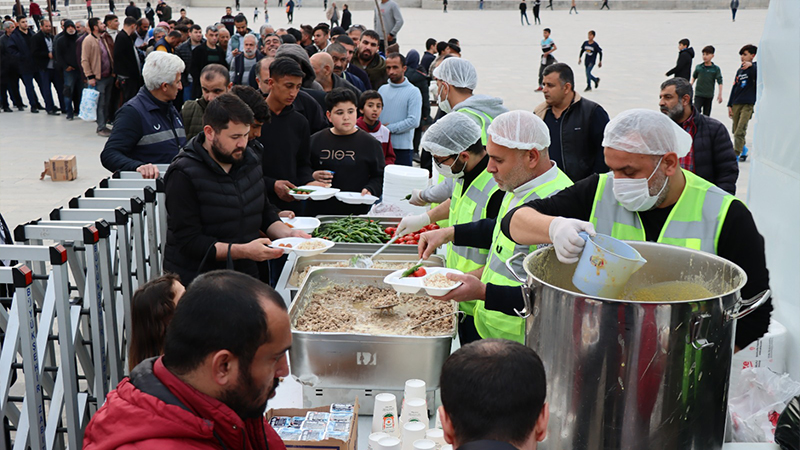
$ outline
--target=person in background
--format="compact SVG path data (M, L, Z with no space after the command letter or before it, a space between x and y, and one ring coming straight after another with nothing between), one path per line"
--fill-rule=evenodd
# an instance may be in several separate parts
M735 195L737 178L739 173L737 158L734 152L729 133L722 123L710 117L700 114L700 110L692 105L692 88L690 83L682 78L672 78L662 83L659 104L661 112L668 116L692 137L692 146L688 154L679 160L681 167L714 184L730 194Z
M227 56L228 45L231 37L231 35L226 28L220 28L218 34L218 44L221 49L225 50Z
M541 0L533 0L533 8L532 6L534 17L534 24L536 24L540 25L541 23L540 16L540 12Z
M541 44L542 53L539 71L539 86L536 91L543 91L543 82L544 70L551 65L557 63L557 60L551 54L558 49L556 45L550 36L551 32L550 28L545 28L543 31L543 35L544 39L542 39Z
M10 60L17 64L18 73L24 85L31 113L38 113L39 109L43 109L34 88L33 81L36 75L36 71L31 52L31 43L33 32L29 30L29 26L25 16L23 14L18 21L18 26L10 35L6 43L6 51Z
M115 72L117 76L117 81L120 86L122 97L122 104L133 98L144 83L141 74L141 61L139 52L134 46L136 22L133 17L125 17L123 25L123 29L117 36L114 47Z
M692 75L691 83L695 88L695 109L705 115L710 117L714 96L714 83L718 84L719 88L719 92L717 98L718 103L722 103L723 99L722 95L723 83L721 69L716 65L712 61L716 49L710 45L703 48L702 53L703 63L696 66Z
M188 288L176 309L166 335L163 356L144 360L108 395L104 404L87 426L83 445L85 450L97 450L111 447L132 448L221 448L286 450L286 446L264 416L268 400L274 396L281 378L289 375L286 353L292 342L291 328L283 299L270 287L245 275L229 271L217 271L203 276Z
M331 56L333 66L332 70L333 76L349 83L355 87L358 91L358 95L367 90L362 81L362 80L352 73L347 71L348 65L348 51L345 46L336 41L327 47L326 52ZM350 39L345 36L343 36L346 39Z
M166 52L171 54L175 54L175 48L181 43L182 39L182 35L180 31L174 30L169 32L160 39L158 39L154 45L154 51ZM154 30L154 38L156 36Z
M545 101L535 108L534 113L544 120L550 131L551 143L549 147L549 154L561 170L565 172L570 179L576 182L595 173L604 173L608 171L603 158L603 148L601 144L605 127L609 120L608 114L601 105L580 96L574 89L574 75L570 67L562 62L550 66L544 71Z
M341 27L345 30L349 29L352 23L352 17L351 13L347 4L343 4L342 11Z
M380 87L378 91L384 100L384 108L381 114L381 120L391 132L394 139L393 144L396 157L395 164L411 166L413 158L413 139L414 129L419 127L422 108L422 97L418 88L412 85L404 75L407 69L405 56L398 53L393 53L388 55L385 63L389 79L389 83ZM366 36L362 36L362 42Z
M64 34L61 38L57 40L55 52L58 63L63 72L63 79L64 81L62 90L63 100L63 105L65 109L66 120L74 120L74 115L73 100L79 87L79 62L77 58L77 33L75 25L71 20L65 20L64 25ZM115 53L118 47L115 44Z
M523 23L523 18L526 22L527 20L527 25L531 25L528 18L527 13L527 5L526 0L522 0L519 5L520 17L521 25L525 25L524 21Z
M248 29L246 17L242 14L238 14L235 18L235 22L234 23L236 32L232 34L231 38L228 44L226 61L227 59L227 65L230 65L233 58L243 51L244 47L243 37L249 34L253 34L257 40L260 39L260 35L249 28Z
M112 39L112 43L114 39L115 40L117 35L119 31L119 18L113 14L109 14L105 16L103 21L106 28L106 32Z
M262 49L263 55L268 56L275 57L278 49L282 43L281 38L274 33L270 33L263 37L262 42L263 42Z
M331 55L326 52L322 52L312 55L310 60L316 74L316 80L322 87L324 92L329 92L337 88L344 88L352 91L357 97L361 93L357 88L343 78L333 74L333 60Z
M206 27L205 44L199 46L192 51L192 64L190 72L194 80L199 79L200 73L205 66L209 64L219 64L225 66L226 70L230 66L226 61L226 56L224 51L217 45L218 37L218 30L213 26ZM202 87L195 83L192 88L192 99L199 98L202 94Z
M391 141L391 133L388 128L381 124L379 118L383 108L383 103L381 95L377 91L369 90L361 94L358 105L361 116L357 119L356 124L359 128L369 133L380 142L383 150L384 160L386 165L394 164L396 157L394 153Z
M383 51L390 45L396 43L398 34L404 25L404 21L398 5L394 0L381 0L380 5L374 8L373 30L375 30L379 36L380 50ZM384 20L380 21L379 14L380 14ZM387 35L388 36L384 36L384 31ZM383 28L385 25L385 31Z
M332 124L331 128L319 131L312 136L310 142L311 162L315 181L328 184L344 192L356 192L365 195L382 196L383 174L385 162L381 145L377 140L356 126L358 100L352 91L338 87L326 95L327 117ZM372 205L360 204L356 205L344 204L336 199L325 200L306 205L311 216L337 214L366 214Z
M372 87L369 76L365 70L351 63L357 47L354 41L347 35L341 35L336 38L336 43L342 45L346 51L346 61L344 71L349 75L346 75L346 79L359 88L359 83L354 81L353 78L358 78L365 91L372 89Z
M158 178L159 172L155 164L169 164L186 142L186 134L180 115L171 103L181 88L180 76L184 69L183 61L176 55L163 52L154 52L147 56L142 72L144 80L144 86L135 97L122 106L117 112L114 128L100 156L102 165L112 172L123 170L140 172L144 178Z
M86 0L86 6L87 14L87 18L90 19L94 17L93 15L92 6L92 0Z
M467 344L448 357L443 366L440 377L441 404L439 412L445 439L456 450L536 450L538 442L545 440L549 415L549 408L546 402L546 377L543 363L535 351L519 343L500 339L490 339ZM525 379L527 383L519 384L518 379ZM512 385L520 387L513 390L507 387Z
M419 126L415 128L412 143L413 157L417 158L419 154L419 144L422 134L433 122L431 115L430 98L429 92L430 90L430 80L432 79L421 71L419 65L420 58L418 51L411 49L406 56L406 70L405 75L409 82L420 91L422 102L422 106Z
M569 13L571 16L573 9L577 15L578 13L576 5L576 0L572 0L571 4L571 8L570 8Z
M290 25L291 24L293 23L293 16L294 12L295 4L293 0L288 0L286 8L287 21Z
M151 22L147 18L143 18L136 21L136 30L134 36L134 45L136 48L144 50L147 46L149 37L148 36ZM76 26L77 28L77 21Z
M49 20L44 19L40 21L39 30L31 39L31 53L38 72L37 82L41 93L45 102L45 108L48 115L61 115L56 107L52 94L54 87L56 91L59 105L63 104L62 91L61 86L56 82L61 78L56 76L54 56L54 37L52 33L52 26Z
M747 157L745 142L748 123L752 116L756 99L757 71L757 64L754 60L758 49L755 45L749 44L742 47L739 52L742 63L735 76L728 103L728 117L733 119L734 151L741 161L745 161Z
M685 38L680 40L678 44L679 50L679 55L675 66L666 73L666 76L674 75L676 77L680 77L689 80L691 79L692 65L692 61L695 54L693 49L690 45L689 39Z
M148 22L151 26L155 24L155 15L156 15L155 11L151 6L150 2L147 2L146 5L144 12L144 16L148 21ZM140 19L137 19L137 23L138 21Z
M367 28L362 25L353 25L347 29L347 35L354 41L355 45L359 45L361 35Z
M231 7L225 7L225 14L221 17L220 21L226 28L231 35L233 34L235 28L234 27L235 18L232 14L232 10Z
M172 318L178 303L185 290L177 275L169 273L150 281L137 289L131 301L131 320L132 324L128 366L130 372L141 362L146 359L162 355L167 327Z
M338 9L335 2L332 2L330 6L326 12L326 17L330 23L330 27L339 26L339 14Z
M195 100L190 100L185 102L181 111L187 136L190 138L195 136L202 132L204 127L203 118L207 105L217 97L229 91L232 86L230 81L228 69L224 66L216 63L205 65L196 81L201 85L202 96Z
M421 58L420 65L421 70L425 75L430 74L430 67L435 59L436 49L436 45L437 41L433 38L427 38L425 46L426 49Z
M203 35L203 30L200 25L194 24L189 27L189 38L184 41L176 47L175 52L184 62L186 69L182 74L182 80L183 89L178 98L181 100L178 103L191 99L192 86L194 79L190 72L192 65L192 51L204 43L205 39Z
M588 33L588 40L583 43L579 55L579 66L584 53L586 53L585 63L585 67L587 82L587 86L584 92L592 91L591 83L594 82L596 89L599 85L600 78L592 75L592 71L597 61L597 67L602 68L602 61L603 55L602 50L594 39L596 35L595 31L591 30Z
M732 21L735 22L735 19L737 11L739 7L739 0L731 0L730 6L732 14Z
M97 103L97 117L96 122L97 126L96 133L102 137L109 137L112 133L107 127L107 113L111 95L111 89L114 82L113 69L113 48L102 35L106 26L96 17L89 20L88 27L92 32L82 41L82 48L81 65L88 84L99 92L99 97Z
M135 2L132 0L126 7L124 11L126 17L133 17L134 21L139 20L142 16L142 10L136 6Z
M244 39L244 48L243 52L238 54L232 61L230 69L230 78L234 85L248 84L247 77L255 66L264 56L257 48L257 44L255 36L251 35L247 35Z
M19 62L11 59L8 49L11 39L11 35L16 28L16 23L11 20L6 20L3 24L3 32L0 36L0 57L5 63L0 65L0 100L4 112L13 112L10 106L13 104L19 111L23 111L24 107L19 89ZM75 31L73 23L73 32Z

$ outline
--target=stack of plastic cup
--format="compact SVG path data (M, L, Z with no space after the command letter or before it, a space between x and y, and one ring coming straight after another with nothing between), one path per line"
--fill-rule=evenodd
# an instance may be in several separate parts
M374 432L369 435L368 440L368 450L380 450L378 442L383 438L390 437L389 435L383 432Z
M402 446L401 444L401 440L395 437L390 436L382 438L378 441L378 450L401 450Z
M409 411L407 407L408 402L413 399L417 399L422 400L423 404L422 408L424 412L420 413L412 413L416 418L416 420L421 420L422 416L427 429L428 424L426 384L424 380L416 379L411 379L406 381L405 386L403 403L401 407L401 423L406 423L410 421ZM414 404L413 411L419 411L419 402L411 402Z
M425 399L417 398L406 398L404 402L403 411L401 418L401 424L419 422L424 424L426 430L429 425L429 421L427 409L427 404Z
M396 398L394 394L386 393L382 393L375 396L372 429L372 433L383 432L391 436L398 436L397 409Z
M420 439L413 442L413 450L435 450L437 444L433 441L428 439Z
M402 438L402 450L414 450L414 442L420 440L424 440L426 434L427 426L420 422L410 422L403 425Z
M443 430L434 428L427 430L426 435L426 439L435 442L437 450L441 449L442 445L446 445L446 440L445 442Z

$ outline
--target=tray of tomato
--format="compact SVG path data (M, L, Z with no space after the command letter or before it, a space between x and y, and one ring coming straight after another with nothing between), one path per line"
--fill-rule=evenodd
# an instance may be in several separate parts
M399 244L417 245L422 234L428 231L436 230L440 228L437 224L433 223L424 227L420 230L413 233L409 233L401 237L394 243ZM394 237L397 231L397 227L388 227L384 230L390 237Z

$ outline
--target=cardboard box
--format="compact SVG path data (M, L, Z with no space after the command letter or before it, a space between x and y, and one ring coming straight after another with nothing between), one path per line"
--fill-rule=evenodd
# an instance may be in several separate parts
M338 439L328 439L317 441L306 441L284 440L284 443L288 450L296 449L297 450L317 449L336 450L355 450L358 439L358 417L359 409L358 398L356 397L353 402L354 408L354 413L350 428L350 434L349 438L346 442ZM267 419L270 420L276 416L287 416L291 417L298 416L305 416L308 411L330 412L330 405L312 408L302 409L291 408L273 409L269 409L266 414Z
M52 181L71 181L77 179L77 164L75 155L60 155L52 157L49 161L44 162L45 169L40 176L41 181L46 175L50 176Z

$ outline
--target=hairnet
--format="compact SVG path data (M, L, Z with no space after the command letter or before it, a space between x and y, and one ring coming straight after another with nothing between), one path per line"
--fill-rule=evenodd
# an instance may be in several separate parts
M481 136L481 128L470 118L466 114L454 112L446 115L430 126L426 133L422 137L420 145L423 149L429 151L432 155L443 157L454 155L465 151L479 140Z
M433 73L434 77L443 81L454 87L471 89L472 90L476 89L478 79L475 67L468 61L464 59L455 57L445 59L435 68Z
M543 120L531 112L522 110L515 110L498 115L489 126L487 132L493 142L502 146L514 149L525 150L535 149L540 151L550 146L550 138L549 131Z
M630 153L650 155L663 155L669 152L675 152L679 158L686 156L690 151L692 144L691 136L666 115L653 110L639 109L633 109L622 112L606 125L602 144L603 146Z

